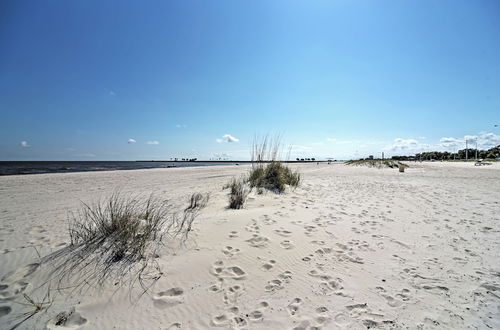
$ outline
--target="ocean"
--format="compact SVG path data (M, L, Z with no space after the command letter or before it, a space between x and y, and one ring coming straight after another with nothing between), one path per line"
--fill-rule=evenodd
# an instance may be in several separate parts
M235 162L206 162L198 161L194 162L170 161L86 161L0 161L0 175L19 175L30 174L53 173L81 172L94 171L130 170L137 169L180 167L204 166L217 165L235 165L239 163Z

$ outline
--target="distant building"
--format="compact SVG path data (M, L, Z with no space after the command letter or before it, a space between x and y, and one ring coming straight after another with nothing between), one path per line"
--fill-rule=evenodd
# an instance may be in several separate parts
M374 159L374 156L373 155L369 155L368 159L369 158L370 159Z

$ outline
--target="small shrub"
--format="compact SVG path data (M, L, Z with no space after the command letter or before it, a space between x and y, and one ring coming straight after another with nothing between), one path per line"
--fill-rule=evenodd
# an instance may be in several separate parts
M230 188L229 197L229 208L234 209L239 209L243 208L247 198L250 191L246 183L247 180L243 179L239 179L233 178L229 184L224 187L226 189Z

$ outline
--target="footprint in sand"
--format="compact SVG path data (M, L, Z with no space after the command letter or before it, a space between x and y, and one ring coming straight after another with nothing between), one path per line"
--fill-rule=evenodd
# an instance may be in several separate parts
M257 235L259 234L255 234L249 239L245 241L251 245L249 246L260 248L266 248L269 243L269 239L263 236Z
M257 310L250 312L248 315L249 320L253 322L255 322L263 320L263 316L264 316L263 312L258 310Z
M351 320L349 316L343 313L338 313L340 314L335 315L334 320L335 323L340 326L346 326L350 324L351 322Z
M223 300L225 304L233 304L237 302L239 297L243 295L245 292L244 287L240 285L234 285L230 287L225 289L224 292Z
M282 281L277 279L272 279L274 280L269 281L267 285L265 287L265 291L267 292L271 292L279 290L283 288L283 283Z
M269 260L269 262L264 264L262 267L261 265L261 269L268 271L272 269L276 263L276 261L274 260Z
M47 329L77 329L83 326L87 323L87 318L82 317L80 313L76 312L73 307L69 312L62 312L58 314L52 319L47 323Z
M409 295L408 295L410 291L407 289L403 289L402 288L401 293L396 294L395 297L393 297L387 293L385 289L382 287L377 287L376 289L381 296L386 299L388 305L392 307L398 307L402 306L404 301L408 301L409 299Z
M315 321L319 324L325 324L329 322L330 321L329 312L328 308L324 306L320 306L322 307L319 307L315 310L317 315L316 314Z
M317 230L318 229L314 226L308 225L306 226L304 226L305 232L306 235L310 236L314 234Z
M29 283L22 281L18 281L8 285L4 284L0 285L0 302L9 301L9 300L13 300L19 295L26 291L27 287L28 287Z
M7 306L0 306L0 318L5 316L11 313L11 307Z
M234 306L229 308L224 312L213 317L212 316L211 322L213 326L218 327L225 327L233 329L245 328L248 324L247 318L243 315L239 315L240 313L238 306Z
M237 238L239 236L237 231L231 231L229 234L229 238Z
M343 287L341 284L341 281L342 280L338 279L336 280L324 281L320 283L319 288L320 286L320 289L324 295L329 295L333 294L343 296L345 296L342 291Z
M282 289L284 284L289 282L290 281L292 277L292 273L290 271L286 271L276 276L279 278L268 281L268 283L265 287L265 291L270 292L271 292Z
M178 287L174 287L164 291L159 292L153 296L154 305L158 308L166 308L177 305L182 303L182 297L184 292L182 288Z
M290 314L291 315L293 316L297 314L299 310L299 308L302 302L302 299L298 298L295 298L288 304L287 309Z
M240 280L245 279L246 275L245 271L244 271L238 266L225 266L223 261L219 261L221 260L215 262L213 266L211 271L213 275L217 276L219 278L230 278L236 280Z
M246 230L250 232L257 233L259 232L260 228L258 225L256 220L252 220L252 222L245 227Z
M19 268L16 270L5 275L1 280L2 282L6 282L15 281L28 277L36 271L40 265L39 263L33 263L26 266Z
M284 229L282 227L279 229L275 229L274 232L276 234L284 237L288 237L292 235L292 232Z
M293 249L295 247L293 243L289 240L283 240L280 244L281 247L285 249Z
M240 249L236 248L234 248L231 246L227 246L222 249L222 252L226 257L231 258L236 255L240 253Z

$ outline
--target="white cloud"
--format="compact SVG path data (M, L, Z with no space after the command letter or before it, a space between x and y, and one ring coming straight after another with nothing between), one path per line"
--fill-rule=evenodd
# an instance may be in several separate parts
M218 143L228 142L227 143L239 142L239 139L229 134L224 134L222 138L217 138L216 141Z
M228 154L224 153L219 153L221 154L216 154L212 155L215 156L213 157L217 159L221 158L224 159L228 159L231 157Z
M131 138L129 139L128 140L127 142L130 144L135 143L136 143L136 140Z
M188 126L184 124L178 124L177 123L176 128L185 128Z
M27 141L21 141L20 144L21 146L27 148L25 147L30 147L30 146Z
M153 141L147 141L147 144L150 145L158 145L159 143L160 142L155 140Z
M490 148L496 146L500 144L500 135L495 134L493 133L481 132L479 137L478 142L483 148Z
M488 149L498 145L500 145L500 135L495 134L490 132L481 132L477 135L466 135L462 138L448 137L444 137L440 139L440 145L448 151L454 151L457 149L465 149L465 144L468 140L468 148L475 148L477 142L478 149Z
M409 155L429 150L432 147L428 144L424 144L414 139L410 139L396 138L393 144L386 146L383 150L393 154L402 155Z
M456 149L465 142L463 139L456 138L452 137L442 137L440 140L440 145L446 149L451 149L449 148Z

